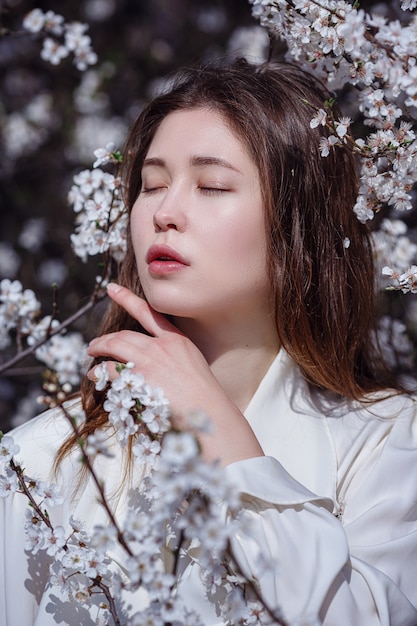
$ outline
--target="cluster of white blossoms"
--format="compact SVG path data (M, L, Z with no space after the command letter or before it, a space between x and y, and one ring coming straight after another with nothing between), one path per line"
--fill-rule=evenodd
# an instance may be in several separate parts
M385 276L389 276L392 281L388 289L400 289L404 293L417 293L417 265L411 265L407 271L400 273L387 266L383 268L382 272Z
M1 134L5 155L10 159L16 159L25 154L34 152L46 141L49 136L51 131L55 128L58 122L58 117L56 113L53 109L53 104L51 95L47 93L42 93L35 96L28 105L19 111L14 111L7 115L2 114L0 122Z
M389 206L401 211L411 209L414 197L413 193L417 180L417 144L414 124L417 116L417 16L413 15L409 19L390 21L381 14L367 12L344 0L293 0L249 0L253 14L272 34L285 40L288 48L288 58L293 59L320 78L332 90L354 88L353 102L360 104L349 111L353 118L334 119L331 105L327 103L312 116L311 127L321 125L328 127L329 135L321 142L321 155L325 157L340 144L348 142L361 158L362 165L360 190L354 210L359 220L363 223L372 219L382 206ZM355 119L362 119L372 130L367 136L351 139L348 132ZM417 0L405 0L400 4L404 12L417 7ZM392 286L397 287L399 282L393 281ZM402 286L406 279L401 277Z
M115 624L174 624L178 626L204 626L199 616L189 606L181 591L181 579L178 574L186 564L198 559L207 591L214 595L221 590L218 612L227 624L262 625L282 623L278 608L271 609L258 600L244 594L244 587L251 584L242 573L233 551L233 536L252 533L252 528L241 511L241 503L235 488L227 483L219 466L202 461L196 435L173 430L169 420L169 406L159 389L150 388L130 364L120 370L120 375L111 383L104 363L96 372L96 389L107 390L106 406L111 425L81 441L82 460L93 477L95 472L93 462L97 455L115 456L118 463L124 448L134 432L133 453L145 470L140 482L128 495L129 505L123 520L116 520L102 488L97 495L109 515L109 524L95 526L87 532L80 520L71 517L66 528L52 525L48 509L62 504L63 494L56 484L48 484L34 476L25 475L19 449L11 436L0 436L0 497L26 497L28 501L25 549L30 553L45 552L49 558L50 585L65 597L93 611L98 624L108 624L111 615ZM71 406L66 404L65 415L80 427L84 416L71 414ZM133 609L128 599L140 592L142 609ZM207 427L206 420L194 417L191 424ZM277 567L265 560L264 567Z
M373 338L377 343L384 356L385 363L392 369L400 369L410 371L413 366L413 345L407 334L407 329L405 324L399 320L388 316L382 316L378 322L378 326L376 334Z
M49 368L56 371L60 384L78 385L80 381L80 372L86 356L86 345L80 333L57 334L48 339L49 335L59 326L59 322L50 316L40 317L40 303L31 289L23 289L22 284L17 280L3 279L0 283L0 350L8 347L12 342L12 333L15 333L20 349L23 349L23 341L26 340L28 346L34 346L35 357ZM35 345L43 341L45 342L35 349Z
M89 256L108 255L118 262L124 258L126 247L127 214L122 197L121 181L119 177L100 169L98 165L119 164L122 158L111 143L104 148L95 149L95 160L92 170L85 170L75 175L68 199L76 215L75 224L75 231L71 236L71 241L75 254L85 262ZM19 349L23 350L23 339L31 347L36 358L57 373L59 384L78 385L86 358L86 345L81 334L77 332L54 334L60 325L59 321L48 316L41 317L40 303L31 289L24 289L20 281L6 278L0 282L0 350L11 345L12 333L16 336ZM101 276L96 280L102 287L105 281Z
M85 71L89 66L94 65L97 61L97 56L91 46L91 38L85 33L88 29L88 25L80 22L65 22L64 17L50 10L44 13L40 8L36 8L27 14L23 22L23 27L30 32L35 34L40 33L44 34L43 45L41 52L41 58L49 62L54 65L58 65L64 58L68 57L71 52L74 56L74 63L78 70Z
M11 341L10 332L15 330L20 336L30 335L40 311L40 304L32 290L28 289L23 289L22 284L17 280L12 281L6 278L0 282L0 348L2 349L10 345Z
M170 429L170 412L168 403L161 389L150 387L141 375L132 371L133 363L128 363L120 367L119 375L112 382L107 394L103 407L108 414L109 421L115 428L117 438L122 446L127 445L130 437L138 432L140 424L145 424L148 431L156 436L161 436ZM96 388L100 391L107 386L109 379L109 373L105 362L95 368ZM140 412L140 423L136 418L136 412Z
M402 220L384 218L381 222L379 229L372 233L373 248L376 262L378 267L381 271L378 277L378 288L385 289L388 285L386 275L382 273L383 268L390 266L393 274L403 274L403 268L412 266L413 260L417 255L417 244L410 239L407 234L408 229L406 223Z
M110 144L104 148L100 148L95 151L96 160L92 170L84 170L74 176L73 183L68 196L68 200L76 215L75 231L71 236L71 241L75 254L85 262L88 257L108 252L116 261L120 261L125 257L126 245L127 213L123 202L121 181L119 177L101 169L97 166L111 162L118 163L121 158L120 154L114 150L114 146Z

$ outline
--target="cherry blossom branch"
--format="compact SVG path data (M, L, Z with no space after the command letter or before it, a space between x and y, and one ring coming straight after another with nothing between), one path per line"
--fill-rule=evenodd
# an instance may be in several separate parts
M10 467L15 473L18 479L19 484L20 488L20 493L26 496L29 502L30 506L34 509L41 519L47 526L51 531L53 528L48 516L43 513L40 507L41 505L36 502L31 493L27 485L25 480L24 471L21 466L16 464L12 458L10 461Z
M116 531L118 540L120 544L125 550L129 556L133 556L133 553L125 540L123 533L118 524L114 514L107 502L102 483L97 476L92 463L89 457L85 452L84 447L84 441L80 434L74 419L64 405L61 403L59 407L70 424L75 435L82 455L82 462L87 468L89 474L93 480L99 493L99 502L104 508L112 525Z
M225 552L225 556L230 558L229 565L230 567L230 560L233 565L233 569L238 575L244 579L245 583L254 594L259 603L261 604L268 614L274 621L274 623L280 626L289 626L288 622L285 621L283 617L277 614L276 610L272 609L265 601L265 600L260 593L255 583L247 578L242 569L234 553L230 540L229 539Z
M48 332L45 337L39 340L32 345L21 351L4 363L0 365L0 374L4 373L8 374L7 370L8 370L28 356L34 354L37 349L49 341L54 336L59 334L68 327L91 310L100 301L106 297L105 291L100 291L96 290L93 294L89 302L75 312L55 328L49 328Z
M54 528L50 521L49 516L42 511L40 502L39 504L34 499L26 482L24 471L21 466L16 464L12 458L10 461L10 468L16 473L18 480L21 494L26 496L29 502L29 505L44 524L53 532ZM115 626L122 626L117 612L117 608L109 587L103 583L101 576L93 578L90 577L91 583L91 587L97 587L103 594L107 601L109 611L113 618ZM67 552L68 548L66 542L62 547L63 550ZM94 479L92 468L89 466L89 470ZM106 510L110 517L111 513L106 506ZM64 410L69 419L72 424L73 421ZM116 525L114 518L111 520L113 525Z
M113 597L108 586L103 583L101 577L95 577L97 578L91 579L94 586L98 587L106 598L108 604L108 608L110 613L114 620L115 626L121 626L121 622L118 615L116 605Z

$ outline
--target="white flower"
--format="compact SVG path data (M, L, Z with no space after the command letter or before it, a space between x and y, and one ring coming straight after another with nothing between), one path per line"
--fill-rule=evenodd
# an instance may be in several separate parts
M407 271L400 275L399 280L401 287L402 293L417 293L417 265L412 265Z
M66 48L74 53L74 62L78 70L85 71L89 65L94 65L97 61L97 56L91 47L91 40L89 36L85 34L88 29L88 25L80 22L74 22L66 24L64 40Z
M88 553L85 547L78 546L76 545L68 544L68 548L65 552L61 557L61 562L63 566L69 568L73 569L77 571L83 571L87 565L86 559L88 555Z
M56 526L53 530L45 529L44 536L44 549L46 549L46 553L51 556L55 556L61 549L66 543L66 539L64 529L62 526Z
M104 389L107 385L110 380L110 375L108 370L107 363L104 361L98 365L94 369L94 381L96 390L100 391Z
M363 223L374 218L374 211L368 207L366 198L362 195L358 196L358 197L353 210L356 215L358 220Z
M43 43L43 47L41 51L41 58L44 60L49 62L54 65L58 65L62 59L67 57L70 51L64 46L60 44L55 40L51 38L47 37Z
M84 34L88 29L88 25L83 23L77 22L73 22L66 25L65 40L66 47L71 51L75 51L79 47L89 46L91 41L89 37Z
M50 567L50 577L49 581L51 585L56 586L60 589L61 593L66 593L70 592L73 581L74 580L64 566L58 561L54 561Z
M13 437L6 435L1 436L0 443L0 462L7 463L12 459L12 457L18 454L20 450L20 448L14 441Z
M320 152L322 157L326 157L329 155L331 147L333 146L339 142L339 140L336 136L332 135L329 135L331 136L321 138L319 144Z
M160 452L161 446L159 441L153 440L148 436L142 433L136 438L132 448L132 452L137 459L141 461L150 460L154 459Z
M44 27L46 31L48 31L57 36L61 35L64 30L64 17L50 10L45 13L44 17L45 21Z
M365 20L365 14L363 10L353 9L347 13L342 21L340 21L336 28L338 36L343 39L343 47L346 52L354 53L356 58L360 58L360 51L366 43L365 34L366 29Z
M119 391L115 391L112 387L107 391L107 397L103 405L104 410L112 415L108 417L116 422L125 419L129 414L130 409L135 405L135 401L127 390L123 389Z
M152 582L155 573L151 551L142 550L133 558L129 558L127 562L127 568L129 575L129 579L133 584L138 583L148 583Z
M108 577L110 574L109 570L107 566L110 561L105 555L104 553L98 553L94 551L90 551L89 555L87 558L87 564L84 574L90 578L95 578L98 576L104 577L104 576Z
M40 480L41 481L36 481L36 485L33 490L42 500L43 504L48 507L53 507L59 505L63 503L64 499L61 489L57 484L49 484L44 481Z
M344 117L339 119L336 123L336 132L339 137L342 138L347 134L349 127L352 121L349 117Z
M0 475L0 497L6 497L15 492L19 489L19 485L18 480L16 474L10 467L6 466L4 470L4 473Z
M149 592L149 596L151 600L157 600L160 602L164 602L168 601L171 597L171 589L175 582L175 578L172 574L159 572L155 572Z
M11 277L16 275L20 265L20 258L19 256L10 243L4 241L0 241L0 278Z
M188 461L197 457L199 453L199 448L195 436L188 432L177 433L172 431L167 433L164 438L161 451L161 457L164 461L173 465L179 465L186 464Z
M115 150L115 145L112 141L103 148L99 148L94 151L94 156L96 157L96 161L93 164L93 168L96 168L113 160L113 154Z
M379 321L376 335L372 337L377 343L383 354L384 360L390 368L395 368L399 366L409 368L413 367L413 345L407 334L407 330L405 324L395 319L388 316L383 316Z
M90 599L90 592L88 587L86 586L80 586L73 594L73 596L76 601L77 602L81 604L87 604Z
M39 341L43 340L52 331L59 326L59 321L55 319L52 319L50 315L47 315L38 322L32 325L30 329L30 333L27 340L29 345L33 345Z
M402 0L401 9L405 11L406 10L410 10L410 11L414 10L417 6L417 0Z
M86 345L81 333L70 333L63 335L55 335L44 344L38 348L35 353L37 358L49 367L57 372L59 382L62 384L68 383L72 385L77 385L80 381L81 370L86 358Z
M105 553L113 547L117 539L117 531L115 527L111 525L105 527L103 526L95 526L93 535L92 533L91 545L101 554Z
M35 33L39 32L43 29L45 22L45 16L41 9L37 8L34 9L26 15L23 21L23 27L31 32Z
M108 436L106 432L102 430L96 429L93 434L88 435L87 440L87 444L85 450L85 454L89 456L95 456L98 454L108 457L112 457L113 456L110 452L107 446Z
M133 398L140 398L145 383L144 378L140 373L132 371L134 366L132 363L127 363L120 373L119 377L115 378L112 384L112 388L117 391L121 391L126 390L131 394Z
M3 279L0 283L0 302L4 302L8 300L16 302L18 301L22 292L22 286L20 282L16 280L12 281L8 279Z
M72 515L71 514L69 521L70 526L72 527L73 531L77 533L84 532L85 528L85 526L83 522L77 518L76 518Z
M93 65L97 62L98 58L96 53L92 49L88 47L81 47L76 50L74 58L74 63L79 71L85 71L89 65Z
M45 547L45 536L50 530L42 524L40 520L32 515L31 511L27 510L27 520L25 524L25 543L24 545L25 549L33 554L36 554Z
M32 252L37 252L45 240L46 230L46 223L44 219L40 218L31 218L24 223L18 239L19 245Z
M325 110L321 108L320 108L313 117L310 122L310 126L311 128L315 128L320 125L325 126L326 124L327 118L327 114Z

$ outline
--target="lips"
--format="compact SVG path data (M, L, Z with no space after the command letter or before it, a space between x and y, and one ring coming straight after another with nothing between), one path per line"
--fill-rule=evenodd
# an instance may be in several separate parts
M184 265L190 265L179 253L169 246L165 245L152 245L148 251L146 257L146 262L150 264L156 261L171 263L178 263Z
M169 246L165 245L154 245L150 247L146 256L146 261L148 266L148 270L151 276L155 278L163 278L167 279L180 273L189 266L188 261L181 256L178 252Z

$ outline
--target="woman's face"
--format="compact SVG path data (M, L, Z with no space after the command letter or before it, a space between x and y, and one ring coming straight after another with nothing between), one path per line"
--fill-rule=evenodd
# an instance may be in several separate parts
M263 204L258 172L245 146L224 121L223 117L214 110L199 108L169 114L158 128L145 159L142 171L142 189L133 207L131 218L131 232L140 281L147 299L153 308L160 312L179 317L225 321L230 317L245 316L260 324L271 311Z

